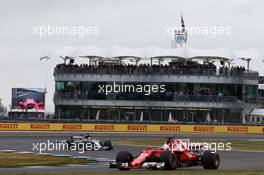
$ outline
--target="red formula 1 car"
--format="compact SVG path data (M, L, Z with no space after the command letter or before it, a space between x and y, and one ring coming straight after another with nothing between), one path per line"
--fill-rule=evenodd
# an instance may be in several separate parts
M194 151L190 144L183 143L183 140L179 139L168 138L166 142L162 148L156 149L149 148L142 150L140 154L134 157L129 151L121 151L117 154L115 162L110 163L110 168L117 168L120 170L124 170L144 168L155 169L163 169L172 170L180 167L201 166L205 169L218 169L220 162L220 158L218 153L206 150L200 149ZM200 144L199 148L203 147Z
M36 109L37 111L40 110L44 110L44 104L42 102L38 102L33 99L26 99L26 100L19 102L19 104L24 111L25 109L26 113L28 109Z

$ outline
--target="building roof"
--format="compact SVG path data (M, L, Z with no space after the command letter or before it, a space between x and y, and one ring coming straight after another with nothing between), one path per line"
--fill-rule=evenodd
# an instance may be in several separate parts
M119 46L115 46L117 47L114 47L110 50L108 52L108 57L115 58L122 58L126 57L135 58L144 58L145 56L144 49L133 49Z
M234 54L228 49L227 48L211 49L203 49L187 48L187 56L188 58L199 59L204 59L202 58L211 59L222 59L226 60L235 58L234 57Z
M186 49L185 48L169 49L153 47L146 47L148 48L144 48L145 53L145 57L148 58L187 58L186 55L187 57L186 53Z
M250 115L257 116L264 116L264 109L262 109L258 108L260 109L255 108L257 109L253 109L251 113L250 114Z
M58 47L50 50L45 53L44 53L43 57L53 58L56 57L62 57L71 56L73 53L77 48L78 47L70 46L61 46L63 47Z
M79 47L74 50L74 52L72 52L71 56L76 57L88 57L86 58L93 57L99 57L101 58L108 57L108 55L107 51L101 48L92 46L81 46L83 47Z
M57 48L45 53L44 57L49 57L70 56L74 57L101 58L159 58L170 58L193 59L208 59L210 60L215 59L226 60L230 60L238 58L255 58L264 56L261 53L254 49L249 49L236 51L232 51L226 48L214 49L200 49L184 47L185 48L166 49L164 48L150 47L134 49L120 46L114 47L110 49L104 49L97 47L92 46L74 47L70 46L61 47Z

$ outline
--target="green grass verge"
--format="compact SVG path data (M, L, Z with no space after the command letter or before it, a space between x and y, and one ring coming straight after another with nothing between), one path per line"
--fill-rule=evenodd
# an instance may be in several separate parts
M118 171L112 172L99 173L97 172L79 172L77 173L73 172L53 173L28 173L15 173L15 175L135 175L133 174L142 175L239 175L264 175L264 172L260 171L215 171L195 170L185 170L165 171L161 171L163 170L157 171L135 171L131 170L133 171L123 172ZM0 174L3 175L11 175L7 173L6 173Z
M258 151L264 151L264 141L231 141L232 145L232 149L237 150L243 150Z
M207 142L211 143L215 142L219 143L220 142L227 143L231 143L232 150L240 150L259 151L264 151L264 141L236 141L238 140L233 141L229 141L213 140L192 140L192 141L197 143L198 142L202 143L203 142ZM116 140L112 142L114 143L112 144L123 145L132 145L154 147L159 147L163 145L164 144L164 140Z
M76 159L68 157L57 157L49 155L37 155L29 153L22 153L4 152L0 152L0 168L8 168L26 166L56 166L70 164L86 164L92 161L90 161L83 159Z

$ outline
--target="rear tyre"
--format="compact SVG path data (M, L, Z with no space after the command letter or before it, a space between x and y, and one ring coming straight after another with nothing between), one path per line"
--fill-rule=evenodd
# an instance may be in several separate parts
M213 153L209 151L205 151L202 155L202 164L204 169L209 169L213 170L214 169L218 169L220 165L220 157L218 153Z
M72 149L71 150L72 142L71 140L67 140L66 142L68 147L67 148L69 149L66 149L71 151Z
M128 164L132 162L133 161L133 157L131 153L128 151L121 151L117 154L116 158L116 162L118 166L117 166L119 170L123 170L123 171L128 170L131 168L119 166L123 163L128 163Z
M160 157L160 161L165 163L165 164L164 168L168 170L172 170L177 168L177 158L176 154L173 153L169 151L166 151L162 153Z
M103 144L103 146L105 146L108 148L104 149L108 151L113 149L113 146L111 141L109 140L105 140Z

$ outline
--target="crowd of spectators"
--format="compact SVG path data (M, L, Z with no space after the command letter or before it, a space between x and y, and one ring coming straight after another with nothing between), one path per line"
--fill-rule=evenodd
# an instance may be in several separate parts
M158 65L142 64L137 65L135 64L122 64L100 63L97 65L93 65L83 64L79 65L75 64L61 64L57 65L55 69L55 73L79 73L100 74L109 74L113 75L126 74L131 75L154 74L166 74L189 75L213 75L236 76L241 75L245 72L245 68L241 66L228 68L223 66L219 68L218 72L215 65L211 62L200 64L198 62L190 61L185 62L177 63L170 62L172 63L164 65L162 64Z
M233 65L230 69L230 71L227 66L223 66L219 68L219 74L222 75L232 75L230 76L235 75L239 75L245 72L245 68L241 66L237 66L233 67Z
M194 92L167 92L164 94L153 94L149 96L145 96L139 93L127 94L117 94L113 96L108 97L105 95L92 94L88 93L83 93L80 91L73 93L66 93L56 91L56 97L60 99L85 99L106 100L138 100L145 101L143 100L150 101L180 101L214 101L231 102L235 102L238 98L235 96L223 96L222 93L215 93L211 92L207 94L204 94L204 92L200 92L197 94L192 93Z
M215 95L222 96L222 93L215 91L212 90L208 88L203 89L197 90L199 91L195 93L193 90L181 91L174 91L174 96L210 96Z

